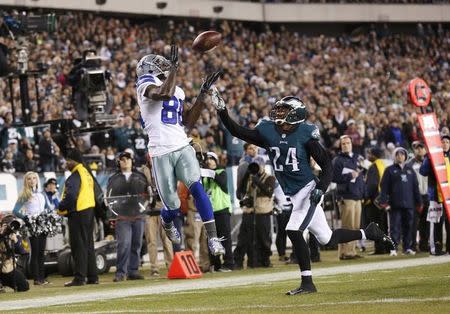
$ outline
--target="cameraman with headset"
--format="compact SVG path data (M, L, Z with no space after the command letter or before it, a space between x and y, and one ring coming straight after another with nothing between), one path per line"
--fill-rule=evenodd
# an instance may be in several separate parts
M0 220L0 293L4 292L3 286L7 286L19 292L28 291L29 289L29 284L24 275L20 270L16 268L15 259L15 252L23 250L21 246L21 242L16 233L20 226L22 224L11 215L8 215Z
M247 170L238 184L237 195L243 211L242 221L238 237L238 243L234 252L234 257L237 268L242 268L244 256L247 252L249 267L270 267L271 246L271 225L270 218L273 208L272 197L275 187L275 177L265 172L265 160L261 157L256 157L248 166Z

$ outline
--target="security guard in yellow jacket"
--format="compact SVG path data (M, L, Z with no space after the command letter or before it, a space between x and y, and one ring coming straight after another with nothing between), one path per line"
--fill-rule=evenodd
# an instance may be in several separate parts
M94 180L92 176L82 163L82 154L77 150L70 150L66 155L67 167L72 173L66 180L61 201L58 208L58 213L68 217L69 237L71 252L74 262L74 278L72 281L65 283L65 287L76 286L80 286L86 284L98 284L98 277L96 271L96 267L93 236L94 222L95 192L94 194Z

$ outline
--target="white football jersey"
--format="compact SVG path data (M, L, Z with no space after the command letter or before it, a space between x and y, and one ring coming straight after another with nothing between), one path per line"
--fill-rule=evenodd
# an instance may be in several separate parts
M144 129L148 135L149 140L148 149L151 156L160 156L179 149L189 144L189 141L184 129L182 122L183 103L185 98L184 91L176 85L174 96L168 101L156 101L144 96L146 88L150 85L161 86L163 82L153 75L148 74L139 77L136 84L138 104L140 108L142 122Z

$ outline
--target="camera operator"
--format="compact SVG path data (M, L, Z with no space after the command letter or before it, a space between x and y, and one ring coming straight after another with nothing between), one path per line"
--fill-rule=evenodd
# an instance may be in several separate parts
M29 285L23 273L15 267L15 258L14 256L16 251L20 251L21 247L21 243L16 233L17 230L20 226L20 222L14 219L13 215L9 215L0 220L0 292L4 292L3 286L7 286L19 292L28 291L29 289Z
M231 226L230 215L231 201L227 185L227 175L225 169L218 167L218 156L213 152L206 153L205 168L201 168L202 183L211 200L218 237L223 239L222 243L225 249L224 260L222 265L220 260L220 256L211 256L212 263L215 271L226 272L233 270L234 266L231 236Z
M249 267L270 267L271 245L271 229L270 216L273 210L272 197L275 186L275 177L266 173L264 168L266 163L262 157L257 157L249 164L246 172L238 184L237 195L240 196L240 205L243 211L242 223L238 237L238 243L234 253L234 258L238 268L242 267L244 255L247 253Z

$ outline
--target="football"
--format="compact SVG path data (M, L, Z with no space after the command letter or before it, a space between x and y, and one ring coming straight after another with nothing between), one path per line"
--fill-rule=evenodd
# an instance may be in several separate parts
M194 50L203 53L210 51L220 44L221 40L221 36L222 37L220 33L215 31L206 31L201 33L197 36L193 42L192 47Z

